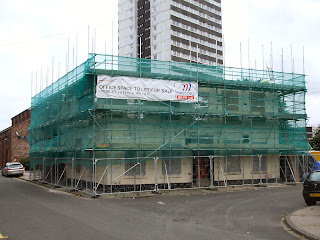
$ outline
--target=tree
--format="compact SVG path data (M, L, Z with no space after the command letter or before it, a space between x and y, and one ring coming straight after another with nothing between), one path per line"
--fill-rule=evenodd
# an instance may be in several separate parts
M320 127L318 127L313 138L311 139L310 144L314 151L315 150L320 150Z

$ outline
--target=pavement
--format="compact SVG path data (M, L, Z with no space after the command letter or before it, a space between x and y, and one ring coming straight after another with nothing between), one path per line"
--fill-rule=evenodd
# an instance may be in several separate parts
M303 208L291 213L286 216L286 222L289 228L289 230L295 231L298 235L302 236L307 239L314 240L320 240L320 204L319 204L312 206ZM26 171L24 175L19 178L26 180L30 180L30 175L29 171Z
M24 175L18 178L26 180L30 180L30 172L29 171L25 171Z
M291 213L291 214L287 215L286 220L287 224L291 229L292 230L298 234L303 236L308 239L313 240L319 240L320 238L320 205L316 205L312 206L303 208Z

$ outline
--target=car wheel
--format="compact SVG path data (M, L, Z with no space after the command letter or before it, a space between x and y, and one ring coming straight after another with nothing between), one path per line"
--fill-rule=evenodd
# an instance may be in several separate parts
M314 200L309 199L305 199L305 203L309 206L315 205L316 203L316 201Z

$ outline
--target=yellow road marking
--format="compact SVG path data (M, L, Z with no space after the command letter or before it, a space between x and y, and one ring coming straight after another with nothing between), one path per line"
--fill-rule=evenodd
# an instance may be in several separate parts
M7 236L3 236L0 232L0 239L7 239L9 237Z

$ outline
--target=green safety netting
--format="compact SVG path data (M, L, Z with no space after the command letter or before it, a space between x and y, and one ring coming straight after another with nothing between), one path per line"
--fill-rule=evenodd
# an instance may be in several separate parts
M188 156L229 155L245 155L260 154L267 155L290 154L305 154L309 149L306 136L305 83L305 75L301 74L225 67L221 66L209 66L198 64L171 62L95 54L91 54L87 61L77 67L32 98L31 115L31 124L29 130L30 154L31 158L53 158L118 158ZM95 98L96 75L125 76L196 82L199 88L199 103L184 103L180 102L109 99Z

